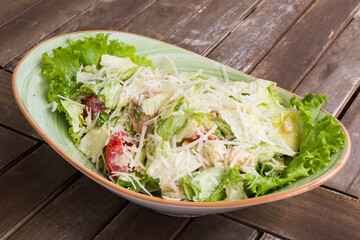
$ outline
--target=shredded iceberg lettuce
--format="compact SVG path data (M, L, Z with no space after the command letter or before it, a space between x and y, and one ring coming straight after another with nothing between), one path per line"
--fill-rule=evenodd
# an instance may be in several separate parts
M114 40L108 41L109 35L100 34L95 37L70 42L68 47L54 49L52 54L44 53L42 72L49 84L48 98L59 111L64 113L69 125L70 136L80 151L117 184L134 191L170 199L205 202L234 201L262 195L276 190L299 179L319 172L321 168L331 162L331 156L341 150L346 144L346 138L340 124L330 115L322 114L321 107L328 97L320 95L315 99L311 93L301 100L294 98L290 101L290 107L283 106L281 97L277 94L276 84L270 81L258 79L249 82L231 81L222 82L211 76L205 77L201 70L194 74L180 73L171 59L165 58L164 70L155 69L151 61L145 56L137 55L134 47Z

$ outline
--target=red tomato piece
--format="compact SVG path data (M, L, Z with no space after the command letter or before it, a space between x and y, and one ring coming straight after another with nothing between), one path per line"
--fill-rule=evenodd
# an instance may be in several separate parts
M107 146L106 153L106 162L108 169L111 175L114 172L128 172L128 165L122 166L119 165L114 162L116 155L120 155L121 158L124 154L123 148L125 144L126 145L129 146L134 145L128 140L130 136L128 133L124 132L118 132L111 138ZM124 138L125 136L126 140Z
M194 135L190 137L185 139L186 141L191 142L198 140L200 137L200 135ZM219 139L218 137L210 135L209 137L208 135L208 140L215 140Z
M91 117L93 120L98 113L99 112L106 108L106 107L105 103L100 100L99 99L97 96L92 94L93 95L88 96L85 101L84 103L85 107L83 111L83 116L86 117L88 116L88 112L92 111L91 112Z

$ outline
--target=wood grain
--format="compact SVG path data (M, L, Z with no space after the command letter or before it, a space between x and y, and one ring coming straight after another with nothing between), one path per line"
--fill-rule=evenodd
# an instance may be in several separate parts
M160 0L151 5L147 10L134 19L129 23L124 26L119 26L117 30L140 34L146 36L157 39L161 39L172 30L177 27L181 25L185 22L203 6L208 0L188 0L178 1L164 0Z
M0 236L10 227L21 219L30 211L54 191L67 179L77 171L48 146L44 145L42 146L0 177L0 190L1 194L0 203L0 220Z
M205 52L215 44L217 44L222 39L226 37L229 32L237 23L251 12L255 8L259 1L257 0L246 0L241 2L241 4L236 0L229 0L227 1L212 1L197 13L187 22L181 26L173 33L165 37L163 41L182 47L200 54Z
M306 193L293 197L275 202L258 205L226 214L230 216L270 232L292 239L315 239L319 240L323 239L327 240L332 239L359 239L360 235L360 230L359 226L360 218L360 207L359 200L355 200L339 193L321 188L317 188Z
M104 239L109 240L114 239L118 240L125 239L155 239L159 240L164 239L169 239L180 227L186 220L186 218L179 218L167 216L139 206L131 203L108 225L104 229L95 239L98 240Z
M279 240L281 239L267 233L264 233L262 237L261 236L260 240Z
M25 137L21 135L9 130L3 127L0 127L0 143L1 141L0 148L0 170L5 166L11 162L13 160L21 155L25 152L30 148L36 144L36 141L33 140Z
M6 114L0 114L0 123L5 125L20 132L22 132L28 135L36 138L41 139L41 138L31 126L20 111L15 101L12 93L11 84L11 79L12 75L6 71L0 70L0 112Z
M42 1L43 0L15 0L17 1L11 0L1 0L0 3L1 7L0 8L0 26L1 26L13 19L17 16L21 14L38 3Z
M312 3L312 0L288 0L282 1L271 0L262 2L259 6L257 6L254 12L237 26L226 39L209 54L209 57L224 64L245 72L250 72L253 68L276 43L279 39Z
M32 46L42 40L46 36L60 26L75 16L80 12L98 0L80 0L76 1L68 0L47 0L40 3L22 15L0 28L0 40L1 44L0 53L0 65L3 66Z
M352 149L350 157L348 161L342 170L334 177L328 181L325 185L337 190L350 194L354 196L360 197L360 163L359 159L360 153L360 96L359 94L344 116L342 120L343 123L349 132L352 143Z
M258 235L257 231L251 228L231 220L218 215L208 215L200 218L196 218L178 235L177 240L196 239L212 240L221 239L239 239L250 240L257 239Z
M79 15L75 17L45 37L44 40L56 36L67 33L78 31L91 30L95 29L106 30L114 30L116 26L138 15L142 11L149 5L154 1L152 0L136 0L130 1L124 0L110 1L106 0L102 0L91 6ZM4 67L9 71L13 71L18 63L25 54L25 52L14 59Z
M152 3L152 0L134 0L130 1L126 0L119 0L115 1L101 0L82 13L82 14L74 18L59 28L53 33L49 36L56 36L62 34L76 31L91 30L95 29L108 30L114 30L116 26L117 26L130 18L139 14L138 11L140 10L150 3Z
M334 115L338 115L347 102L353 94L360 82L360 69L359 65L360 59L360 46L359 42L360 36L360 13L353 20L335 41L314 67L296 89L294 92L302 96L311 92L315 94L326 94L329 98L329 102L324 104L324 108Z
M277 82L279 86L289 90L294 89L301 79L306 75L337 36L349 22L359 2L358 0L348 0L345 5L342 0L320 0L315 2L299 20L275 46L253 71L252 75Z
M18 231L8 239L89 239L93 237L105 226L110 222L113 218L125 205L126 201L94 182L86 176L83 176L33 218Z

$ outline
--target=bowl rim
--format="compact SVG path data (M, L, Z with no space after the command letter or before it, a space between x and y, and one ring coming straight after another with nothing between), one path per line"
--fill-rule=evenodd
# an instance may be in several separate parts
M21 59L14 70L12 77L12 85L13 93L16 103L27 120L42 138L60 155L71 164L91 178L106 187L113 190L137 199L152 203L183 207L202 207L207 208L236 207L247 206L274 201L297 195L310 190L320 185L336 175L345 164L350 156L351 146L351 142L349 134L347 130L341 122L335 117L336 121L339 122L346 136L347 145L343 156L340 162L326 174L311 182L299 187L282 192L258 197L241 200L226 202L192 202L173 200L154 197L139 193L134 192L123 187L117 185L111 181L95 173L77 161L67 153L48 136L35 121L25 107L21 99L17 88L17 84L16 80L17 72L23 62L29 54L36 50L40 45L58 38L74 34L95 33L118 33L131 35L163 43L190 53L195 54L201 57L214 62L219 63L219 62L180 47L158 40L137 34L120 31L108 30L86 30L67 33L52 37L39 43L28 51ZM300 98L301 97L284 89L277 86L277 88ZM228 66L226 67L242 74L244 73L238 70ZM322 109L327 114L332 114Z

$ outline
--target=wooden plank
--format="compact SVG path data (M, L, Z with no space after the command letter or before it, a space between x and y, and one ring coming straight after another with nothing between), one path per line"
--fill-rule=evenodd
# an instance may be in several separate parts
M135 204L131 203L108 225L104 229L95 239L98 240L104 239L109 240L114 239L118 240L125 239L152 239L152 238L160 240L163 239L169 239L179 228L187 219L185 218L179 218L167 216L153 211L149 209L141 207Z
M237 211L229 213L227 215L265 230L290 239L315 239L319 240L324 239L360 239L360 230L359 226L360 218L360 206L359 201L341 194L321 188L317 188L306 193L297 196L282 200L250 207Z
M360 197L360 163L359 159L360 153L360 96L359 94L344 116L342 120L349 132L352 143L352 149L350 157L348 161L342 170L334 177L328 181L325 185L338 190L345 192L354 196Z
M11 83L11 79L12 75L10 73L0 70L0 112L7 114L0 114L0 123L5 125L20 132L26 133L27 135L32 136L36 138L41 139L41 138L31 126L20 111L15 102L12 92Z
M324 108L334 115L338 115L352 95L360 82L360 69L359 65L360 59L360 46L359 42L360 36L360 10L359 13L335 41L328 50L322 57L316 65L299 85L294 92L302 96L311 92L315 94L325 94L329 97L330 101L324 105Z
M121 26L116 29L128 32L140 34L146 36L157 39L161 39L172 30L177 27L183 24L195 13L209 0L186 0L180 1L164 0L160 0L151 5L147 10L134 19L129 23L124 26Z
M93 30L96 25L96 29L107 30L114 30L116 26L117 26L135 15L139 14L138 10L141 10L151 3L152 3L152 0L135 0L131 1L123 0L111 1L105 0L101 0L82 13L82 14L74 18L59 28L53 33L49 36L56 36L62 34L76 31Z
M358 0L348 0L345 5L342 0L318 0L309 9L275 46L253 71L252 75L277 82L279 86L289 90L294 89L302 78L306 75L337 36L348 23L351 19L359 2Z
M279 240L281 239L267 233L264 233L262 237L261 236L260 240Z
M228 1L212 1L202 9L187 22L180 27L172 34L164 38L163 41L168 42L200 54L205 52L215 44L225 37L233 27L235 25L255 8L259 0L246 0L241 2L241 4L236 0L230 0Z
M103 227L107 225L126 204L125 200L114 194L85 176L83 176L33 218L18 231L8 239L25 239L30 237L32 239L89 239L94 237Z
M0 53L0 65L3 66L35 44L42 40L47 35L58 27L65 23L98 0L80 0L76 1L68 0L45 0L34 7L24 14L16 18L12 21L0 28L0 40L1 44Z
M4 25L5 24L16 17L35 5L42 1L43 0L21 0L23 1L17 0L18 1L10 0L1 0L0 3L2 7L0 9L0 26Z
M258 235L257 231L251 228L221 216L217 215L210 215L198 218L195 218L180 234L176 239L178 240L195 239L202 239L206 240L217 239L253 239L257 239Z
M3 127L0 127L0 143L1 141L0 148L0 170L16 158L23 154L37 143L37 142L31 139L25 137L21 135L7 129Z
M107 30L114 30L116 26L128 20L137 15L142 11L149 5L151 4L153 0L135 0L131 1L123 0L114 1L102 0L87 9L81 14L75 17L45 37L46 39L63 34L77 31L92 30L96 25L96 29ZM17 57L7 64L5 68L10 71L13 71L20 60L25 54L25 52Z
M224 64L245 72L250 72L253 68L276 43L280 38L302 14L312 4L313 0L287 0L283 1L269 0L261 3L250 16L240 23L223 42L212 51L209 55L209 57Z
M6 219L6 221L0 221L0 236L9 228L24 217L29 212L45 199L63 183L67 179L77 171L48 146L44 145L38 149L0 177L0 190L1 194L0 203L0 219Z
M358 43L360 38L360 14L357 14L353 20L335 41L311 71L296 89L295 93L302 95L312 92L315 94L325 94L329 97L330 101L324 105L325 109L334 115L338 115L359 85L360 81L360 70L359 66L360 58L360 47ZM355 196L360 196L359 176L360 166L358 159L360 154L359 147L360 138L359 134L360 116L360 97L358 97L344 117L343 121L348 129L351 136L353 146L351 156L348 162L342 170L333 178L324 185Z

